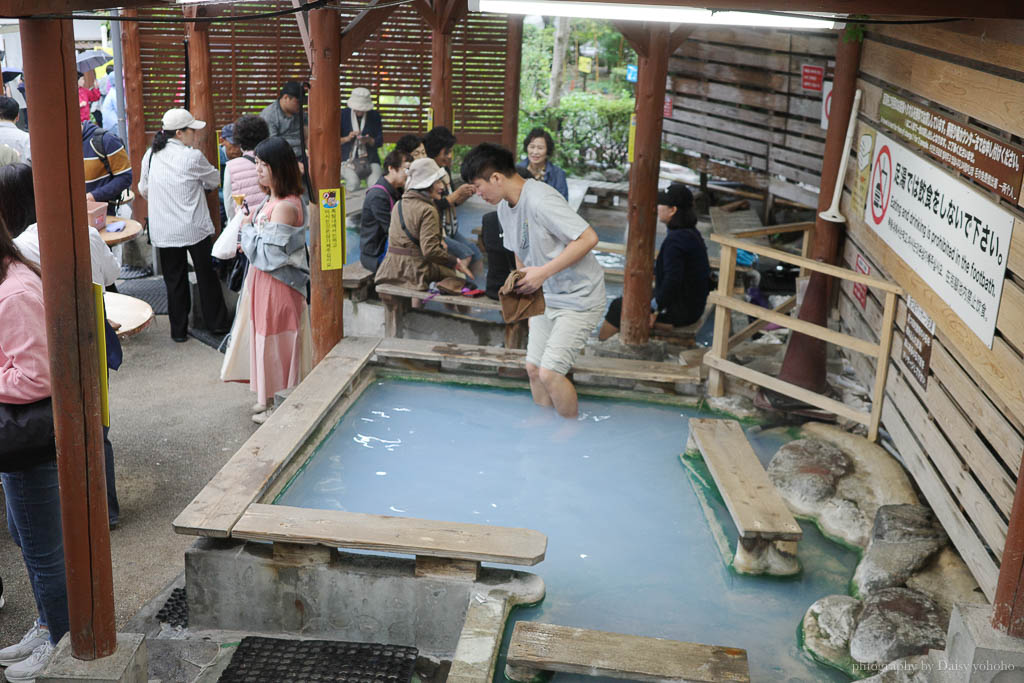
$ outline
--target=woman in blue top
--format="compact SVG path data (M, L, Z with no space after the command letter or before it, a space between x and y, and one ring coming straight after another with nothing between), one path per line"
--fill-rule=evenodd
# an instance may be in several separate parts
M518 163L517 169L527 172L528 176L552 186L566 199L568 199L568 189L565 172L561 168L554 164L550 160L554 153L555 146L552 136L544 128L536 127L529 132L524 141L524 151L527 156Z

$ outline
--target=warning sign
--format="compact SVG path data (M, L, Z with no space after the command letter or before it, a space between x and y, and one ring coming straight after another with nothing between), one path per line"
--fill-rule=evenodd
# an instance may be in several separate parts
M853 293L855 298L859 303L862 310L866 309L867 286L862 283L854 283L853 288ZM871 271L870 265L859 252L854 262L855 271L866 275L870 275Z
M930 364L930 358L935 330L935 323L924 311L913 298L907 297L907 313L901 357L903 364L925 390L926 389Z
M1015 218L985 195L885 135L878 133L865 206L865 221L912 270L917 273L986 345L991 348Z
M805 64L801 68L801 87L806 90L821 92L823 88L825 68L819 65Z

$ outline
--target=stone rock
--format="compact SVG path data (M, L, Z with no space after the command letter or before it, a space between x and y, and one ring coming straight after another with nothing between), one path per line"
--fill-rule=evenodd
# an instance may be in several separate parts
M754 418L762 418L764 413L755 407L752 400L747 397L736 395L726 395L721 397L707 397L707 405L713 410L731 415L739 419Z
M604 171L604 180L614 183L618 183L623 181L625 177L622 171L618 169L612 168Z
M929 649L942 649L945 645L945 632L948 620L937 603L921 593L905 588L884 588L868 596L863 602L863 610L849 643L850 656L862 667L884 666L897 659L914 655L927 654Z
M601 171L593 170L595 171L590 171L585 174L584 178L588 180L601 181L606 180L604 175Z
M891 504L918 504L919 500L907 475L900 464L884 449L861 436L851 434L831 425L811 422L802 426L802 436L828 442L848 456L853 468L836 482L834 495L810 509L800 511L797 505L787 499L792 508L800 514L815 518L824 532L849 544L863 548L867 546L875 514L880 506Z
M853 635L862 609L861 601L851 597L842 595L829 595L813 603L805 614L802 624L804 648L816 658L853 675L856 664L849 654L849 642Z
M854 574L853 586L863 597L879 589L903 585L916 570L924 566L933 555L948 544L948 537L932 511L924 506L903 504L882 506L877 511L870 540L866 551Z
M825 501L834 496L838 480L852 469L850 459L839 449L824 441L813 439L798 439L782 446L773 457L767 468L770 479L786 500L790 507L799 514L810 514Z
M930 683L932 666L928 655L918 655L895 660L883 668L875 675L863 680L862 683Z
M906 587L923 593L938 603L946 614L951 614L955 603L988 603L984 595L964 561L952 546L947 545L920 570L912 575L906 582Z

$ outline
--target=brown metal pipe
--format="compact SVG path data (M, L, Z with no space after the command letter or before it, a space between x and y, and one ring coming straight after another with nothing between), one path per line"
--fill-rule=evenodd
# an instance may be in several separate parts
M87 219L82 143L72 22L65 20L21 20L20 24L29 109L37 114L30 118L30 132L33 142L33 170L50 363L58 464L72 654L78 659L91 660L111 655L116 649L112 579L99 388L100 373L106 370L99 357Z
M818 210L819 214L829 208L837 182L842 183L843 179L837 177L843 155L850 153L846 148L846 127L855 94L861 51L861 41L847 41L842 33L837 37L836 60L832 97L830 124L827 133L820 183ZM796 332L792 332L779 375L780 379L819 393L824 392L827 386L825 341ZM827 276L811 277L799 315L799 319L826 326L831 297L833 278ZM838 264L840 246L845 225L824 220L818 215L810 254L812 258L831 264Z
M639 56L636 104L636 128L633 163L631 168L628 201L628 235L627 239L620 338L626 344L644 344L649 340L654 250L657 221L656 211L663 121L663 107L669 55L669 32L666 24L649 25L646 56Z
M209 24L204 22L186 24L186 34L189 56L190 98L189 108L193 116L208 123L206 127L197 131L196 148L203 152L209 162L216 168L219 163L218 138L212 94L212 70L209 43ZM207 204L216 233L220 233L220 194L214 191L206 193ZM184 17L191 18L206 16L206 8L193 5L183 8Z
M309 12L309 28L313 66L309 97L309 153L310 171L314 194L320 189L338 188L340 184L340 115L339 62L342 44L339 12L334 9L319 9ZM310 212L311 321L314 349L314 360L316 364L343 338L343 281L342 270L322 271L321 266L321 243L318 201L314 195L309 206Z

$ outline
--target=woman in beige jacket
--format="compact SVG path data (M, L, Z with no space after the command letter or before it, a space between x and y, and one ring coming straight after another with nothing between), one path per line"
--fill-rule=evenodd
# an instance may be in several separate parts
M393 207L389 229L387 253L376 273L375 280L376 284L390 284L426 291L432 283L448 277L471 277L468 258L460 261L448 252L443 240L438 212L433 201L441 196L445 172L431 158L418 159L411 164L405 192L401 200Z

